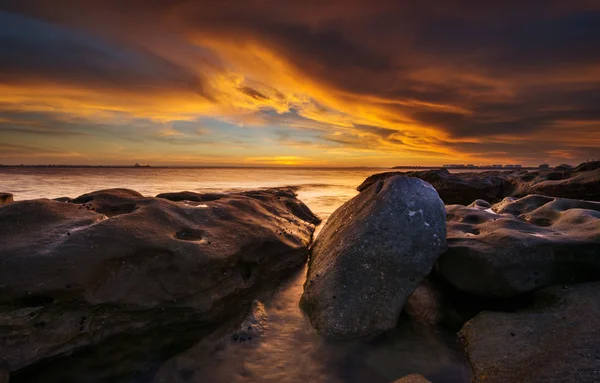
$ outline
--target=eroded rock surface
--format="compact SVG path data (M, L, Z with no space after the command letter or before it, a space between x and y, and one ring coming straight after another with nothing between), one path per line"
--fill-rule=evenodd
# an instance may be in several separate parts
M600 294L600 282L563 287L557 286L535 292L535 304L533 308L512 313L490 312L483 312L465 324L459 335L465 345L468 358L473 370L473 383L548 383L563 382L592 383L600 381Z
M430 271L438 257L446 248L445 210L443 203L432 186L416 178L394 177L374 184L336 210L331 216L312 247L308 273L301 302L301 306L308 316L313 326L323 335L333 338L353 338L381 332L394 327L406 300Z
M600 161L595 161L582 164L575 168L566 168L546 170L493 171L477 172L451 173L447 169L407 172L389 172L372 175L365 180L357 189L361 191L380 180L399 175L423 179L435 187L443 201L447 204L455 204L468 205L476 199L482 199L493 203L501 200L505 197L522 197L532 194L539 194L549 196L595 201L600 201Z
M510 297L555 284L591 281L600 279L600 203L535 195L531 195L520 199L508 198L492 206L482 201L477 201L469 207L458 205L447 206L448 235L448 250L438 261L437 270L445 279L462 291L482 296L497 297Z
M191 204L158 198L147 198L134 191L119 189L90 193L66 203L44 199L16 202L0 207L0 357L12 372L41 359L72 352L82 347L98 344L114 335L153 333L164 348L177 336L189 336L192 329L205 327L233 312L245 312L247 306L244 296L262 282L275 280L288 270L304 263L317 217L290 192L267 191L232 194L214 201ZM170 337L162 334L171 331L177 334Z

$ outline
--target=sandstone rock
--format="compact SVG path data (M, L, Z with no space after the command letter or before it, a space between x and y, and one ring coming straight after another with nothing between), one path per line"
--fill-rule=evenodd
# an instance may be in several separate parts
M561 168L549 170L522 171L497 171L450 173L447 169L407 172L389 172L371 175L357 188L360 192L379 180L399 175L420 178L432 184L446 204L456 204L467 205L478 198L495 203L508 196L521 197L533 194L539 194L548 196L595 201L600 201L600 160L581 164L575 168Z
M301 306L308 316L313 326L323 335L333 338L353 338L377 333L394 328L406 300L430 271L438 257L446 248L446 230L444 205L432 186L416 178L393 177L374 184L346 203L332 214L313 245Z
M40 200L15 202L0 208L0 340L0 363L5 363L12 372L44 358L66 354L85 346L96 345L117 335L132 337L136 334L154 334L139 339L149 342L154 336L163 348L181 337L192 338L192 332L209 326L234 312L246 312L249 301L244 297L261 283L276 280L288 270L304 263L307 257L307 249L318 218L312 215L310 223L296 215L290 207L299 208L304 216L313 213L291 194L264 191L229 195L221 199L194 205L155 198L147 198L129 190L106 190L82 196L72 200L82 204Z
M0 206L8 204L14 202L13 195L10 193L0 192Z
M590 283L565 287L557 286L535 292L535 307L513 313L483 312L464 325L459 334L466 348L466 352L473 370L472 383L504 383L508 382L529 383L546 383L563 382L594 383L600 381L600 304L600 283Z
M457 205L447 206L448 235L448 251L439 258L436 270L448 281L462 291L482 296L495 297L508 297L530 292L537 289L556 284L591 281L600 279L600 203L532 195L521 199L509 198L489 208L483 203L469 207Z
M431 383L431 382L421 375L419 374L411 374L395 381L394 383Z

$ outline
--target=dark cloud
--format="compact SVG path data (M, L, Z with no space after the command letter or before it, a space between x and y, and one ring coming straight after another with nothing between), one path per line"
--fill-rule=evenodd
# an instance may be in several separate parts
M175 88L185 89L199 93L203 93L203 85L199 77L186 69L139 47L113 45L78 30L51 24L37 19L0 11L0 82L10 83L35 82L39 81L74 84L85 86L89 85L129 90L171 89Z
M252 41L267 47L313 82L358 104L367 97L390 113L388 120L437 130L448 136L439 145L469 154L494 153L535 158L535 154L561 150L559 141L525 143L499 142L498 136L538 136L572 124L569 142L584 141L594 129L600 129L600 6L594 1L490 1L460 0L451 2L427 0L416 2L339 0L333 1L185 1L126 1L24 0L7 5L7 9L23 15L0 13L0 81L31 78L138 89L182 87L204 93L204 81L197 76L205 68L188 69L144 48L153 44L152 38L164 34L179 39L177 43L193 45L195 35L230 42ZM285 114L264 114L268 121L319 130L324 141L344 145L376 148L381 142L411 148L422 142L425 147L430 141L390 127L354 123L355 132L335 136L326 130L337 128L300 117L294 109ZM273 93L243 83L237 90L258 101L271 97ZM567 150L589 156L588 145L569 144ZM123 34L124 44L108 43ZM325 114L332 111L317 105L317 112ZM471 143L456 143L471 138Z

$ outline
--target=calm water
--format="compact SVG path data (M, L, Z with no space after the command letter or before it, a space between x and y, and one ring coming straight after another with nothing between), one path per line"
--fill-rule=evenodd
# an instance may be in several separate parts
M359 382L382 383L389 382L411 373L422 373L434 383L460 383L469 381L469 369L457 344L454 332L400 320L398 328L374 339L345 342L327 342L316 334L298 307L306 270L299 270L272 295L262 299L267 319L264 324L264 335L244 344L226 341L208 343L199 339L196 346L165 361L160 361L153 376L144 381L157 382L240 382L278 383L297 382ZM39 198L74 197L92 191L109 188L131 188L149 197L159 193L188 190L196 192L225 191L283 186L295 186L299 196L316 214L325 219L345 201L357 194L356 188L367 176L387 169L242 169L238 168L148 169L102 169L0 168L0 191L12 192L17 200ZM49 375L44 381L65 381ZM81 381L95 381L90 376L86 377L78 375Z
M206 192L243 190L268 187L289 186L297 187L299 196L316 214L325 219L345 201L357 194L356 188L365 178L374 173L386 171L386 169L300 169L280 168L276 169L242 168L182 168L178 169L160 168L0 168L0 191L13 193L15 200L42 198L73 197L93 191L110 188L127 188L135 190L146 196L154 196L160 193L181 191Z

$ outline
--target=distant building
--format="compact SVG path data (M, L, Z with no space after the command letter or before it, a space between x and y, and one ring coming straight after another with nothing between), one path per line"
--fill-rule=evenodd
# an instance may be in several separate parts
M150 167L150 165L146 164L135 163L134 167Z
M504 165L503 168L510 169L518 169L522 168L522 165L518 164L511 164L507 165Z
M499 164L493 164L492 163L491 168L499 168L497 169L503 168L503 165Z
M539 164L539 169L550 169L550 165L548 164L541 164L540 166Z

